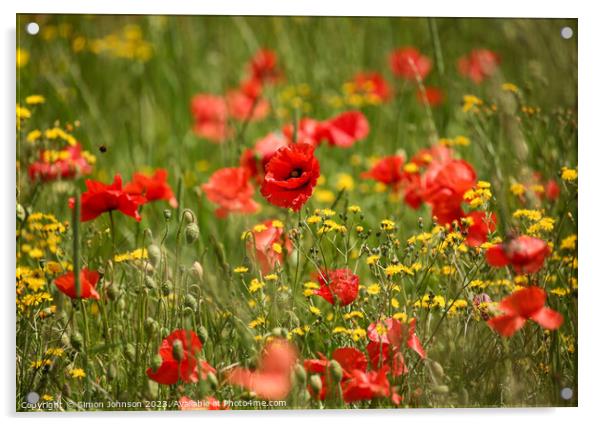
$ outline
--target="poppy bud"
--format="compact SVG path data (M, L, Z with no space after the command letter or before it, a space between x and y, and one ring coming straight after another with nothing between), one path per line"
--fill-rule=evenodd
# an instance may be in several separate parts
M197 224L193 222L188 224L185 229L185 234L187 243L190 244L194 243L198 238L200 233L199 229Z
M341 365L335 360L331 360L328 366L331 376L335 383L339 383L341 380L343 375L343 371Z
M172 216L172 214L171 210L167 209L166 208L163 212L163 215L166 221L170 221Z
M149 258L151 264L155 267L156 267L160 264L161 258L161 252L160 247L155 244L150 244L147 249L147 251Z
M183 214L183 217L187 224L190 224L196 221L196 220L195 216L191 210L187 209L186 209Z
M194 315L194 311L191 307L185 306L183 310L183 313L185 317L190 317Z
M303 386L305 386L305 385L307 378L307 374L303 366L299 364L296 364L294 368L294 375L297 382Z
M145 228L143 234L144 232L144 238L152 242L153 236L151 229L147 228Z
M449 392L449 389L447 385L440 385L432 388L432 391L433 393L441 395L446 394Z
M310 376L309 384L314 394L319 395L321 391L322 387L322 382L320 376L316 374Z
M17 202L16 211L16 216L19 221L23 221L25 219L26 215L26 211L22 205L18 203Z
M110 381L114 380L117 376L118 374L117 369L114 364L115 363L111 363L108 368L107 371L107 376L109 381Z
M146 276L145 279L145 284L148 289L152 289L156 288L156 283L152 277L148 276Z
M77 331L73 333L72 334L70 338L70 343L73 348L78 351L80 351L83 345L83 339L82 335L78 332Z
M434 361L430 361L429 364L430 370L432 374L434 379L437 381L444 379L445 375L444 371L442 367L438 362Z
M196 311L198 306L198 303L195 297L191 294L187 294L185 297L184 304L187 308L188 307L194 311Z
M123 298L119 298L117 305L118 311L123 311L125 308L125 299Z
M168 296L171 293L173 285L172 285L171 281L167 280L168 281L163 282L161 286L161 291L164 296Z
M148 316L145 320L144 326L147 333L152 336L158 329L158 325L156 321L152 318Z
M183 360L185 355L182 341L178 339L173 340L172 353L174 357L177 361L181 361Z
M117 284L115 283L107 283L107 292L109 299L114 301L118 299L121 293Z
M207 375L207 380L213 390L216 390L218 387L218 382L217 378L213 372L209 372Z
M135 362L136 358L136 351L134 345L130 343L129 342L126 346L125 351L125 355L127 359L131 362Z
M163 362L162 358L159 354L155 354L152 358L151 361L151 368L153 372L155 372L159 369Z
M301 394L301 401L304 402L308 402L311 398L311 394L305 388Z
M205 344L208 339L208 332L206 328L202 326L200 326L197 331L197 335L202 343Z
M191 271L198 277L199 281L203 281L204 271L202 266L199 262L195 261L192 266Z

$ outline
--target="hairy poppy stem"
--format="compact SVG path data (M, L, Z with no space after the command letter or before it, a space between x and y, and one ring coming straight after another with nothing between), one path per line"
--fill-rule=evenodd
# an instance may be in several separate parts
M80 213L81 215L80 206L80 195L77 191L74 196L75 203L72 212L73 240L73 268L75 291L77 298L81 297L80 263L79 254L79 231Z

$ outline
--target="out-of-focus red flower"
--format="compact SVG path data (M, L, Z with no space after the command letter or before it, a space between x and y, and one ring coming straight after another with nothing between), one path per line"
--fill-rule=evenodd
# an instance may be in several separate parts
M98 300L100 297L95 288L99 279L99 273L83 267L80 273L80 294L79 298L89 298ZM55 285L61 292L72 298L77 298L75 283L75 276L73 270L55 279Z
M396 189L401 183L404 176L402 169L404 162L403 156L397 155L388 156L381 159L374 165L370 171L361 174L362 178L375 180Z
M425 87L424 91L417 89L416 93L416 97L418 101L422 104L426 104L432 107L436 107L442 104L445 98L444 94L442 90L436 87Z
M354 76L352 83L353 83L353 93L371 96L380 102L387 101L390 97L390 89L388 83L380 73L376 72L360 72Z
M261 268L263 274L266 274L273 270L277 264L282 264L285 249L289 254L293 248L291 242L287 237L283 230L282 226L274 226L275 222L268 220L252 230L252 238L247 239L247 250L254 253Z
M549 179L545 186L545 196L548 200L553 201L557 199L559 197L560 193L560 188L556 180L554 179Z
M531 286L519 290L513 293L501 301L498 307L504 314L488 319L488 325L499 334L505 337L510 337L517 331L522 328L528 319L535 321L544 328L552 330L559 328L563 322L563 316L558 312L545 306L546 294L544 290L535 286Z
M466 230L467 231L466 242L470 247L477 247L486 242L489 234L495 230L497 221L496 215L492 213L488 216L485 212L479 211L475 211L467 214L465 217L470 219L471 223Z
M261 193L267 201L274 205L298 211L310 197L320 175L320 165L314 154L314 146L303 143L297 143L280 148L269 161L265 167L266 173L261 188Z
M252 79L257 80L263 83L274 83L278 81L282 78L282 72L279 70L277 62L277 56L274 51L267 49L258 50L250 61L250 70Z
M458 69L461 74L479 84L486 78L492 75L497 68L500 62L500 58L498 54L486 49L475 49L468 54L462 57L458 61Z
M393 51L389 57L390 66L393 73L398 76L408 80L422 80L427 76L431 69L432 64L430 59L419 52L419 50L413 47L404 47Z
M357 297L359 289L359 277L348 269L337 269L333 270L324 270L317 274L317 278L321 288L315 290L314 294L322 297L328 302L334 305L337 301L342 307L351 304Z
M436 216L439 224L448 224L456 220L460 220L464 215L461 205L463 201L463 195L476 184L476 173L470 164L463 160L453 160L437 165L431 164L428 169L423 178L423 197L426 202L431 205L433 216Z
M321 123L318 129L319 140L324 139L331 145L346 148L353 146L358 141L366 137L369 133L370 129L368 121L364 114L359 111L348 111L342 113L335 117Z
M226 410L230 409L229 406L213 397L209 396L200 401L192 399L186 396L183 396L178 400L179 404L180 410L184 411L207 410Z
M202 344L196 333L190 330L174 330L168 337L163 340L159 350L159 354L162 359L162 364L155 371L151 368L147 369L146 373L149 378L161 384L168 385L173 385L181 381L186 383L197 382L199 377L199 372L204 380L209 372L215 373L217 371L206 362L197 360L197 357L202 349ZM178 355L174 353L174 346L176 341L180 342L182 346L182 353Z
M213 173L208 182L201 187L209 200L219 206L215 212L216 216L220 218L224 218L230 213L243 213L247 214L256 212L259 206L252 198L254 191L253 187L249 182L249 174L243 167L236 168L222 168Z
M373 341L370 341L366 348L369 356L372 369L377 370L385 366L389 368L392 375L396 377L408 372L402 352L393 347L391 344Z
M403 323L396 319L392 318L388 318L383 321L370 324L367 330L367 334L370 341L379 343L390 344L397 350L400 350L404 345L415 351L421 358L425 358L426 354L418 338L415 333L416 323L415 317L407 324Z
M147 202L159 200L166 200L174 209L179 205L170 186L167 181L168 172L164 169L157 169L152 176L148 176L142 173L134 173L133 177L131 182L125 185L124 192L131 194L144 196Z
M138 207L147 201L143 196L129 194L123 191L122 186L122 179L120 175L116 173L113 183L109 185L96 181L90 180L86 180L87 191L81 195L81 222L92 220L106 212L117 210L140 221L141 217L138 211ZM72 198L69 201L69 207L73 208L76 201Z
M255 97L251 96L240 89L235 89L227 92L226 99L227 111L232 118L242 121L258 121L264 119L268 114L270 109L269 104L266 100L259 97L260 96Z
M550 248L544 240L530 236L522 235L507 242L495 245L489 248L486 253L486 258L489 265L496 267L502 267L511 264L517 274L530 273L535 273L539 271L543 265L546 257L551 253Z
M40 151L39 160L31 164L28 169L29 178L33 181L39 179L45 182L61 179L72 179L76 177L90 174L92 170L92 166L82 153L81 144L76 144L57 152L53 152L44 150Z
M192 116L194 120L193 130L197 136L205 138L213 142L221 143L226 139L229 133L227 126L228 107L226 101L223 97L209 94L197 94L191 100L190 108Z
M255 393L261 398L271 400L280 400L285 399L291 389L291 371L297 359L297 352L294 346L289 342L283 339L276 339L269 342L264 349L258 364L258 368L253 371L245 368L239 367L234 368L228 375L227 380L232 384L241 386Z
M281 148L289 144L289 140L282 134L273 132L263 138L257 141L254 147L245 150L241 156L240 165L248 171L250 176L255 178L258 184L260 184L265 173L265 167L274 154Z
M388 368L383 366L379 371L364 371L357 369L351 371L349 379L343 382L342 386L343 398L347 403L362 400L369 400L380 397L388 397L390 394L390 384L387 378Z

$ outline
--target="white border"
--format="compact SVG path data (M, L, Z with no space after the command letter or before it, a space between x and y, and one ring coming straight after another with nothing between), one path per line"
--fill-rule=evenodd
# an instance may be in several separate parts
M524 0L476 1L416 1L372 0L359 2L312 0L295 1L277 0L200 1L193 4L191 0L105 0L101 1L37 0L21 0L16 4L1 1L2 40L1 49L2 66L1 93L6 94L0 107L3 138L1 196L6 207L14 203L14 125L15 73L14 63L15 41L15 13L118 13L141 14L308 15L394 16L536 17L578 18L579 56L579 217L580 223L579 244L580 281L579 372L579 409L541 409L417 410L368 412L348 411L273 413L260 412L230 413L221 416L164 414L157 413L124 415L119 413L30 416L13 415L14 399L14 297L13 283L14 253L14 213L11 207L2 208L5 241L0 258L3 281L2 329L5 340L1 351L3 384L0 388L1 413L10 422L19 419L28 423L50 425L84 421L89 424L99 424L127 418L152 424L162 424L173 420L186 422L267 423L292 423L305 424L322 418L327 423L366 424L377 422L383 425L398 423L422 425L427 424L469 424L504 425L540 421L546 426L556 424L589 424L599 417L599 393L602 387L599 313L602 309L602 282L599 269L602 237L602 211L600 204L602 160L601 101L602 72L599 43L602 38L602 17L596 13L593 1L559 1L529 2Z

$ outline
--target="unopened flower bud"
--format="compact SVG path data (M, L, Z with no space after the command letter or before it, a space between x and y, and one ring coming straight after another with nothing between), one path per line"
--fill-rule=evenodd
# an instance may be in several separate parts
M156 268L160 263L161 259L161 251L160 247L155 244L150 244L147 249L148 256L151 264Z
M339 383L341 380L343 375L343 371L341 365L335 360L331 360L328 365L329 371L332 378L335 383Z
M156 354L152 357L151 362L151 368L153 372L156 372L161 366L163 362L162 357L158 354Z
M438 362L434 361L430 361L430 369L432 373L434 378L437 380L441 380L446 376L442 367Z
M168 281L163 282L161 286L161 291L164 296L168 296L171 293L173 286L171 282L172 281L166 280Z
M146 240L152 241L153 237L153 235L151 229L147 228L145 228L144 231L144 236Z
M196 219L192 211L188 209L186 209L183 214L183 217L187 224L188 224L192 223L196 221Z
M202 265L197 261L196 260L193 264L191 269L198 278L200 282L201 281L203 280L204 272Z
M310 376L309 385L313 392L317 395L319 395L322 389L322 381L320 376L316 374Z
M172 350L173 357L178 361L182 361L184 358L184 349L182 341L178 339L175 339L173 343Z
M187 308L188 307L194 311L196 311L198 306L198 303L195 297L191 294L187 294L185 297L184 304Z
M208 332L206 328L202 326L200 326L197 331L197 335L201 341L201 343L205 344L208 339Z
M136 358L136 351L134 345L130 343L128 343L125 348L125 355L127 359L131 362L135 362Z
M446 394L449 392L449 389L447 385L440 385L432 388L432 391L433 393L441 395Z
M117 284L115 283L107 283L107 293L110 300L114 301L118 299L121 293L119 288Z
M273 328L271 334L276 337L287 338L288 336L288 330L284 329L286 328L279 327Z
M117 377L118 373L117 369L114 363L112 362L111 362L107 370L107 377L109 381L111 381L115 379Z
M78 351L80 351L83 345L83 339L82 335L78 332L74 332L73 334L72 332L70 339L70 343L73 348Z
M307 374L304 367L300 364L296 364L294 368L294 375L297 382L304 386L306 382L307 378Z
M152 289L156 288L156 284L153 278L149 276L146 276L145 279L145 284L148 289Z
M172 216L172 214L171 210L167 209L166 208L163 212L164 217L166 221L170 221Z
M200 232L197 224L193 222L188 224L185 229L185 234L187 243L190 244L194 243L199 237Z
M158 329L158 325L156 321L152 318L148 316L145 320L144 325L146 332L150 335L154 335L155 333Z

